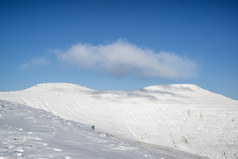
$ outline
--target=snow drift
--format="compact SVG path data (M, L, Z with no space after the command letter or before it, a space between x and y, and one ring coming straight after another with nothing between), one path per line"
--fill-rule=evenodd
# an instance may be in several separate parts
M238 159L238 101L205 90L195 85L187 84L182 84L155 86L147 87L142 89L125 91L102 91L90 89L79 85L60 83L49 83L47 84L40 84L26 90L11 92L4 92L0 93L0 99L19 103L50 112L65 119L95 126L98 130L139 142L143 142L170 148L204 156L211 158L221 158Z
M164 158L138 147L137 145L125 140L121 140L111 135L96 131L91 128L91 126L80 124L76 122L65 120L50 113L42 110L32 108L19 104L0 100L0 159L50 159L48 158L57 159L123 159L159 159Z

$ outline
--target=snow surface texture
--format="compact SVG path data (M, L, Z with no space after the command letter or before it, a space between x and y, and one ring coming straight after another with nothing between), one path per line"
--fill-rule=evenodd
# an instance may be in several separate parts
M13 92L4 92L0 93L0 99L19 103L50 112L65 119L95 126L97 130L142 143L146 143L179 150L212 158L221 158L238 159L238 101L205 90L195 85L185 84L153 86L137 90L123 91L102 91L89 89L79 85L60 83L49 83L47 84L40 84L25 90Z
M149 152L140 148L134 144L121 140L113 136L93 130L90 126L80 124L57 117L50 113L21 105L15 104L0 100L0 159L15 158L21 159L28 158L45 158L77 159L81 158L86 159L140 159L162 159L157 155Z

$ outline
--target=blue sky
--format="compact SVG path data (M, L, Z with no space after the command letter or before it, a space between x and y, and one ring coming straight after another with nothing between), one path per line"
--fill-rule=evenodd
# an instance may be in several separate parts
M124 90L140 88L152 85L183 83L189 83L196 84L203 88L238 100L238 5L238 1L201 0L197 1L190 0L146 1L122 1L107 1L103 0L99 1L47 0L22 1L0 0L0 7L0 91L8 91L24 89L39 83L52 82L64 82L80 84L90 88L106 90Z

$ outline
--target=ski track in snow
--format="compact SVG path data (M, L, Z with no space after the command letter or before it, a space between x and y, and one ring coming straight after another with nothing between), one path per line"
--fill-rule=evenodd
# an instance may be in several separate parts
M45 110L63 118L64 119L82 123L89 125L95 125L97 130L109 133L121 138L125 138L136 142L140 145L152 151L168 155L172 158L189 158L194 155L184 157L182 151L207 157L217 159L238 159L238 101L205 90L195 85L184 84L157 86L152 86L137 90L123 91L102 91L89 89L79 85L60 83L49 83L47 84L40 84L26 90L11 92L4 92L0 93L0 99L23 104L39 109ZM121 146L113 150L123 149ZM61 154L64 151L54 151ZM55 147L53 150L63 149Z
M38 159L49 158L76 159L80 158L89 159L97 159L101 158L116 159L133 159L131 158L140 159L159 159L164 158L138 147L133 143L129 141L119 139L111 135L96 131L89 126L66 120L44 111L35 109L18 104L14 104L9 102L0 100L0 159L10 159L15 158L19 159L30 158Z

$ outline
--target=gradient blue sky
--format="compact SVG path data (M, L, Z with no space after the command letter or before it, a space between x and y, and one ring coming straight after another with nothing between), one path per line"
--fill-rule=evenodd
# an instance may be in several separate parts
M82 1L64 0L38 0L24 1L0 0L0 91L8 91L24 89L39 83L52 82L64 82L80 84L90 88L106 90L123 90L140 88L152 85L183 83L189 83L196 84L203 88L238 100L238 1L200 0L168 0L160 1L138 0L132 1L124 0L112 1L98 0L92 1L88 0ZM184 71L180 77L161 75L161 72L168 71L171 63L167 61L166 66L154 67L150 60L144 65L137 65L144 62L143 59L136 59L138 49L142 51L146 58L150 51L154 57L162 52L171 53L182 63L184 58L196 65L195 69L189 70L192 65L185 65L177 70ZM122 68L122 74L109 72L112 66L116 72L121 68L115 65L115 61L110 61L110 65L105 66L104 63L110 54L104 56L104 52L99 50L100 46L106 48L114 44L120 48L120 41L127 46L134 48L128 61ZM83 67L73 56L62 59L62 55L70 56L70 48L78 45L87 47L90 51L93 47L95 53L103 54L94 65L87 66L91 58L83 59ZM193 71L195 75L186 76L184 72ZM156 76L141 75L149 71ZM77 59L82 59L82 55L77 55ZM95 69L99 62L101 67ZM170 67L176 71L177 66ZM119 61L124 62L122 57ZM151 68L156 69L153 73ZM138 60L138 64L134 59Z

